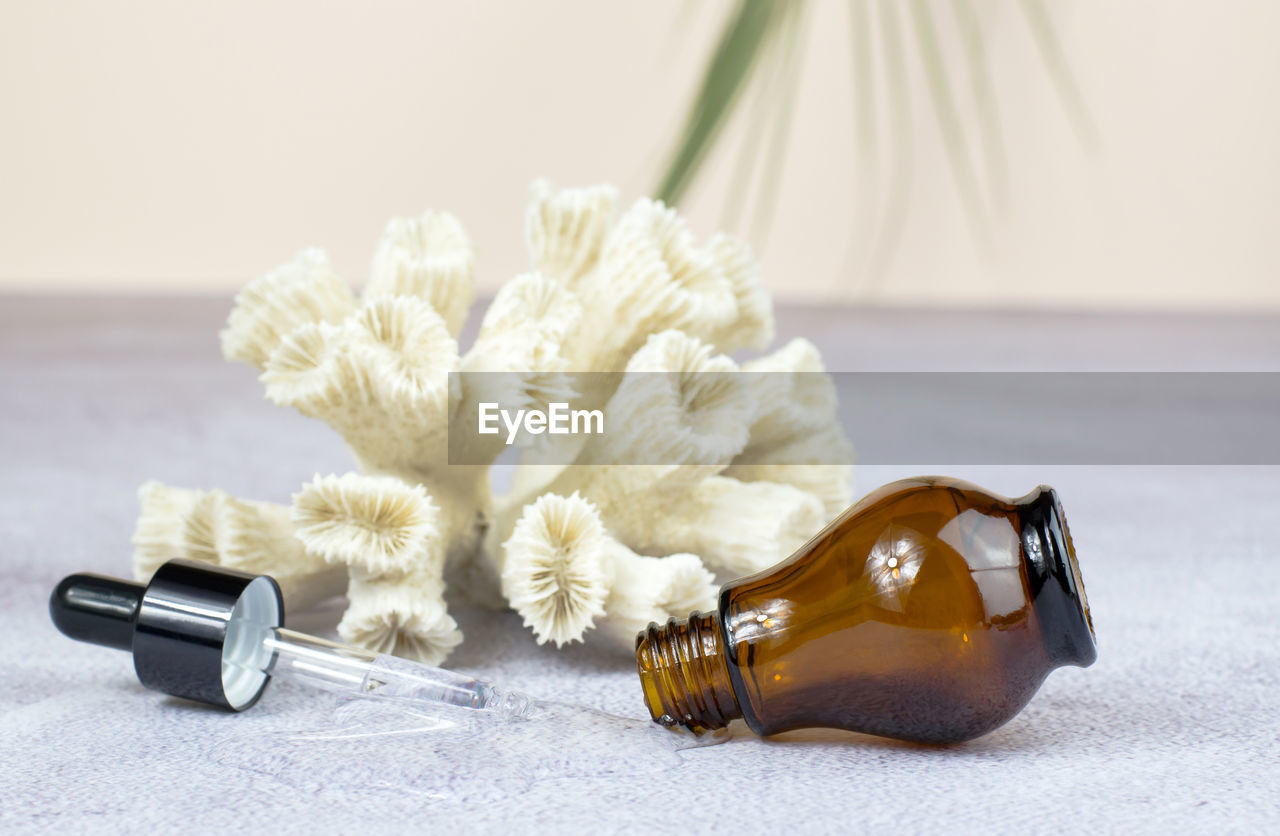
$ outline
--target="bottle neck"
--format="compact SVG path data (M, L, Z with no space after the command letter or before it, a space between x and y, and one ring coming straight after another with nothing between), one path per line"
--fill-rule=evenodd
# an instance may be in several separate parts
M1092 622L1083 584L1065 516L1055 491L1047 486L1041 486L1017 501L1023 543L1024 563L1033 605L1040 621L1046 649L1055 666L1068 665L1087 667L1095 661L1097 654Z
M637 637L636 659L647 705L654 721L667 726L681 725L696 732L721 728L743 714L732 689L718 618L715 614L694 613L687 619L671 619L663 626L653 623Z

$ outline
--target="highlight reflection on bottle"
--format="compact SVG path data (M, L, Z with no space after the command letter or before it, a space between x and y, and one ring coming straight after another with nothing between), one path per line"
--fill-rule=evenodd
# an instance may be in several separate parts
M1028 702L1051 669L1065 665L1089 666L1096 658L1092 623L1072 543L1056 492L1044 485L1016 501L999 497L963 481L926 476L892 483L863 498L790 558L765 572L729 583L721 589L718 611L651 626L637 637L637 663L648 707L655 721L697 730L720 728L739 716L759 735L807 727L831 727L920 742L949 743L975 738L1007 722Z

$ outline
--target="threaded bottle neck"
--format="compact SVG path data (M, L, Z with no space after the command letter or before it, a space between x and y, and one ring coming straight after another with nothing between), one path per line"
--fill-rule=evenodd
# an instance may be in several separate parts
M695 732L721 728L743 715L732 689L717 615L694 612L688 619L671 619L663 626L653 623L637 637L636 659L647 705L654 721L667 726L681 725Z

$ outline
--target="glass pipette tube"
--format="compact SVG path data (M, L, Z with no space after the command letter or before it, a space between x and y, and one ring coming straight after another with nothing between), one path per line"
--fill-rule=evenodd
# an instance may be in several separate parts
M465 675L400 658L330 641L284 628L273 628L250 624L248 628L255 631L260 645L255 667L268 675L328 690L341 695L440 705L481 711L502 719L515 719L527 716L532 701L526 696Z

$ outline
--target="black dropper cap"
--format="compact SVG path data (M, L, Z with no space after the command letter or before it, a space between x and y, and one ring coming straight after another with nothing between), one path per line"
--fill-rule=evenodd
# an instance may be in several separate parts
M257 650L227 638L233 622L248 622L271 629L283 623L283 602L278 586L272 578L186 560L172 560L158 568L148 585L94 574L75 574L64 579L51 594L49 608L52 621L63 634L74 639L132 652L136 674L147 688L227 709L240 711L254 705L270 678L239 663Z
M123 650L131 650L137 617L146 588L143 584L95 574L77 574L66 577L55 589L49 601L50 615L55 625L64 635L77 640Z

